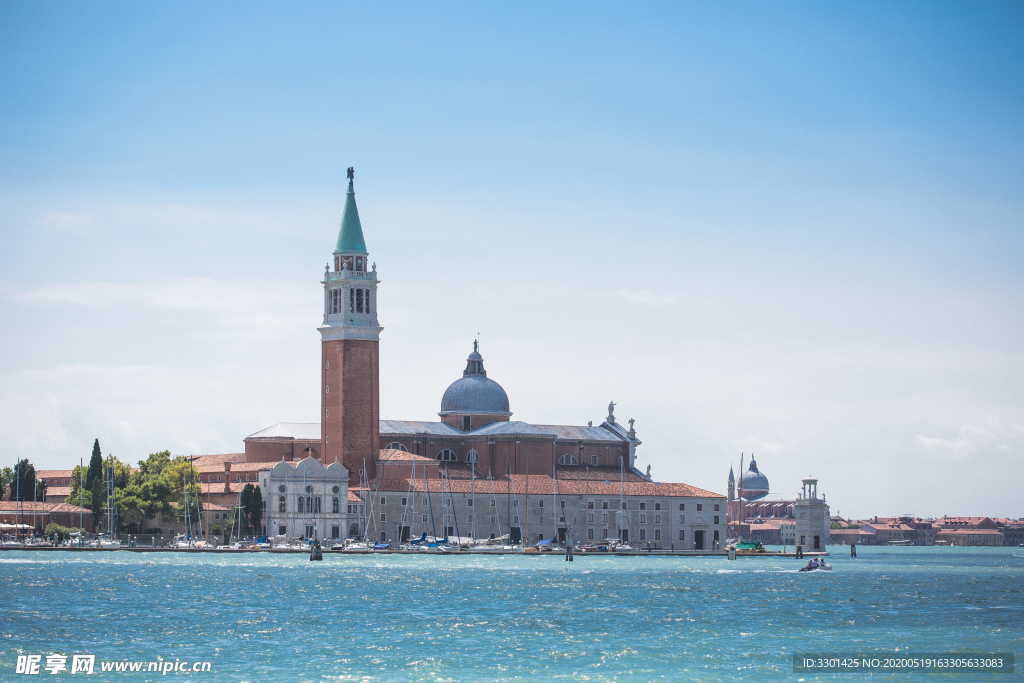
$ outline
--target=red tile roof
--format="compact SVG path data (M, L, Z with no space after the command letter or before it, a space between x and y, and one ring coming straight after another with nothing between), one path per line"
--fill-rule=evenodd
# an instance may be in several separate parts
M396 461L420 462L425 461L431 462L437 464L441 464L435 459L428 457L411 453L398 449L386 449L379 450L378 460L387 462Z
M227 454L213 454L193 455L189 456L192 460L194 466L197 467L209 465L220 464L222 470L224 461L237 462L241 462L245 460L245 453L229 453Z
M46 489L46 496L55 496L68 497L71 493L72 487L68 486L48 486Z
M262 471L271 469L277 462L232 462L230 472ZM195 469L201 473L216 473L225 472L224 465L224 460L219 463L206 463L194 465Z
M247 483L258 487L258 482L228 482L229 491L225 491L225 482L200 482L198 485L202 494L206 495L208 494L241 493Z
M1002 534L1001 530L993 529L963 528L959 528L957 529L942 529L938 531L938 536L954 534L970 535L981 534Z
M0 512L17 512L20 508L22 512L72 512L77 513L82 511L92 513L88 509L68 503L58 502L41 502L25 501L21 502L8 500L0 501Z
M36 470L36 475L37 479L46 479L69 478L73 475L73 469L60 469L58 470Z
M557 467L557 476L559 480L597 480L602 481L606 480L618 482L620 477L619 471L617 467L602 468L595 467L567 466L567 467ZM643 477L632 472L624 472L623 477L624 481L631 482L641 482L648 481Z
M460 493L501 494L510 492L520 495L527 493L539 495L549 495L555 492L555 479L548 475L530 475L515 474L499 479L478 479L474 481L463 479L447 479L433 478L426 480L405 478L381 482L378 489L390 491L409 491L411 486L414 491L425 491L438 492L442 490ZM637 496L656 497L683 497L724 498L724 496L682 483L628 482L585 480L557 480L557 492L567 495Z

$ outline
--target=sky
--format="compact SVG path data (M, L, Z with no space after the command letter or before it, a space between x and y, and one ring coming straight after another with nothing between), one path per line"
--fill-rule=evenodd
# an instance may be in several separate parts
M39 468L66 468L90 456L92 441L129 463L164 448L180 454L240 452L244 436L279 421L318 420L320 276L336 240L348 165L357 168L356 189L366 240L381 277L381 415L391 419L435 419L444 388L459 376L477 333L490 377L505 386L515 419L549 424L599 422L614 399L620 421L633 416L640 440L638 464L663 481L682 481L724 494L729 467L753 451L776 497L792 497L808 473L817 477L834 511L845 516L975 514L1024 517L1024 348L1024 6L1015 2L631 3L79 3L13 0L0 4L0 313L0 422L9 461L28 456Z

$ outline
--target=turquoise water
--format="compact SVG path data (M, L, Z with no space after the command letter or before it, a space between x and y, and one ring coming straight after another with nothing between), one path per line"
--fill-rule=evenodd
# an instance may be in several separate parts
M100 660L211 660L212 672L191 679L255 680L336 678L423 679L587 678L600 680L777 678L791 680L793 652L921 652L968 651L1024 653L1024 548L880 548L864 547L855 561L837 547L833 572L797 573L798 560L653 557L579 557L573 564L552 556L329 556L314 564L301 555L246 555L37 552L0 552L0 680L14 678L16 654L93 653Z

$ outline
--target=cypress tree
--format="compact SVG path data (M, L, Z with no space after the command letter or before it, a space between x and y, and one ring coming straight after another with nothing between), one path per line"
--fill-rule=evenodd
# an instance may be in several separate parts
M91 495L91 503L90 507L93 512L94 518L96 520L102 511L103 501L103 460L99 443L97 437L94 441L92 453L88 470L86 476L86 487Z

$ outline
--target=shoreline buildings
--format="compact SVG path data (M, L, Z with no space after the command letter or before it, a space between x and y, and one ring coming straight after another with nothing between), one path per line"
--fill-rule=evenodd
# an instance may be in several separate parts
M570 539L577 542L609 539L680 549L718 548L725 538L725 496L686 484L658 482L636 468L637 447L641 444L632 418L624 426L616 417L614 401L598 425L552 425L513 420L509 398L500 384L488 376L478 342L474 342L462 374L443 392L437 422L380 419L378 272L369 255L355 199L353 169L349 168L347 193L338 238L322 277L324 315L321 322L321 411L319 423L279 423L249 435L243 453L195 456L205 501L232 506L246 482L261 486L268 534L330 538L359 537L397 542L423 534L484 538L508 536L511 540Z
M823 495L819 498L817 488L817 479L810 477L803 479L801 492L794 500L766 500L770 490L769 479L759 470L756 460L752 454L747 471L743 471L743 465L741 460L741 475L738 486L733 469L730 467L727 485L728 536L775 545L799 545L806 549L813 550L826 547L830 540L831 519L828 506Z

